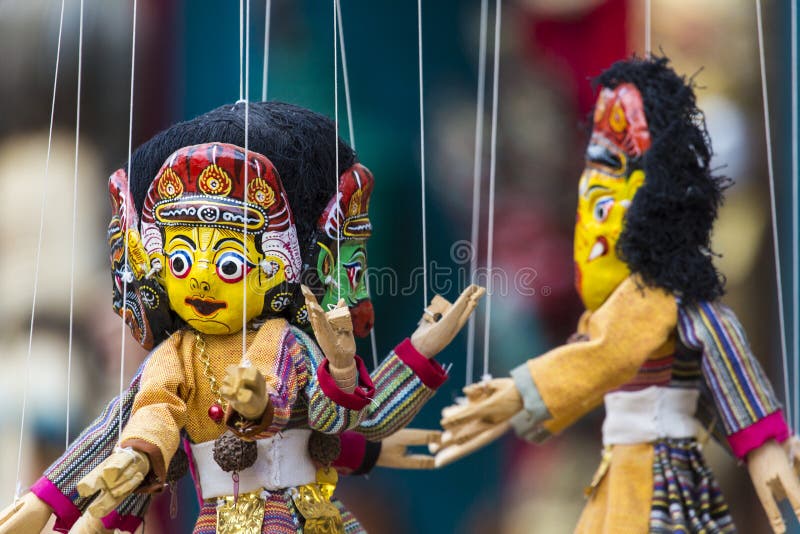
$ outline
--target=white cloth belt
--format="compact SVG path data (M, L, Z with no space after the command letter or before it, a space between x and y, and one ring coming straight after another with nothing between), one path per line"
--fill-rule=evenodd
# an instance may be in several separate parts
M696 437L702 428L694 416L699 395L699 390L651 386L645 389L637 391L619 391L606 394L604 398L605 402L606 416L602 428L604 445L647 443L666 438L687 438Z
M252 466L239 472L239 493L245 493L265 489L271 491L313 483L316 479L316 470L308 451L308 443L311 431L307 429L291 429L280 433L271 438L257 440L258 453L256 461ZM190 445L196 468L203 499L233 495L233 486L232 473L223 471L213 458L214 441Z

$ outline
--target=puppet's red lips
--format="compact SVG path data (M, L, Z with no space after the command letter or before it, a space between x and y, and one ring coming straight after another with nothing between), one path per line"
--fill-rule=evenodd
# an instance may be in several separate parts
M592 261L607 254L608 250L608 242L604 236L599 236L594 244L591 249L587 261Z
M205 299L197 297L186 297L184 301L187 305L191 306L200 316L208 316L212 315L221 309L227 308L227 302L210 299Z

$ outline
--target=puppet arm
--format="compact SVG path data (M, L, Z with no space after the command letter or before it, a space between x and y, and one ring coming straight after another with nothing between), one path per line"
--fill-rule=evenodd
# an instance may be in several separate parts
M40 523L36 512L47 510L46 516L40 515L43 521L36 532L42 529L52 513L56 515L55 530L66 532L72 527L86 509L91 500L80 496L76 487L79 480L88 474L99 460L103 460L112 453L119 437L119 416L122 409L122 424L126 425L139 385L143 366L141 366L122 396L114 398L97 418L73 441L65 452L45 471L43 475L31 488L31 493L24 496L21 502L9 507L4 514L0 514L0 534L7 532L23 532L21 524L34 529ZM141 523L150 501L149 494L135 494L126 498L117 510L102 519L107 529L135 530Z
M371 375L376 387L376 396L370 404L367 417L356 430L372 441L384 439L405 427L447 379L447 374L441 365L434 360L435 356L448 345L462 328L485 292L484 288L470 284L453 304L438 295L434 297L418 323L418 327L411 336L399 344Z
M720 416L728 443L734 455L746 462L755 488L775 532L785 532L785 526L775 500L787 497L796 513L800 517L800 485L789 455L779 444L787 440L790 433L774 391L758 361L753 354L741 324L730 309L718 302L701 302L688 306L681 306L679 313L679 333L682 342L690 348L702 352L702 372Z
M512 378L499 378L476 384L464 389L468 399L467 405L446 408L442 422L446 431L442 439L443 449L437 456L437 465L445 465L498 437L510 423L525 437L538 441L561 431L601 403L605 394L631 380L649 355L655 351L669 338L675 327L677 319L677 306L674 297L660 289L647 287L634 277L628 277L588 320L589 341L578 342L558 347L539 357L534 358L512 371Z

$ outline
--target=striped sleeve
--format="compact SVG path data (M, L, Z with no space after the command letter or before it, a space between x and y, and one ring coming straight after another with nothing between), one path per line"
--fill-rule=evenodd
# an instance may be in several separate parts
M354 393L347 393L339 389L327 369L327 360L318 345L306 334L294 327L290 327L291 332L285 338L299 375L304 377L302 387L308 403L308 423L311 428L324 433L333 434L341 433L358 425L365 416L369 403L375 392L373 385L363 361L356 356L358 379Z
M771 385L758 361L753 355L740 322L729 308L717 302L701 302L693 305L680 307L678 329L681 340L687 347L702 352L702 373L713 399L729 443L735 455L742 458L769 439L784 440L788 437L788 429L781 414L780 405Z
M408 338L396 347L372 374L377 393L369 407L367 417L356 430L371 441L379 441L405 427L420 410L427 400L431 398L439 386L446 380L447 376L443 368L436 362L423 356L414 348Z
M77 483L113 451L119 437L120 411L123 426L128 423L134 398L138 391L144 364L142 364L132 380L127 390L110 402L99 416L73 441L65 452L45 471L43 477L30 489L34 493L52 509L57 517L54 528L68 530L84 511L92 499L80 497L76 489ZM150 494L133 494L125 499L108 520L109 525L140 523L150 501Z

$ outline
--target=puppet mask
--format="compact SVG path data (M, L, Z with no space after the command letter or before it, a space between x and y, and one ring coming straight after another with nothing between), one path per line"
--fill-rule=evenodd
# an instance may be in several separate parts
M594 112L592 135L586 153L586 165L579 182L579 196L574 239L575 286L586 308L592 310L598 308L610 294L629 274L629 269L617 254L617 242L622 231L626 212L645 177L640 167L642 154L649 148L651 142L640 92L633 84L624 83L614 89L602 88Z
M316 282L310 286L315 289L324 309L332 308L341 296L350 310L356 336L363 337L368 335L374 323L374 312L366 287L366 274L367 266L366 241L371 235L372 229L368 214L370 196L374 186L374 178L368 169L360 164L355 164L341 175L337 194L329 203L318 222L315 243L308 255L307 268L315 268Z
M249 152L245 161L245 150L230 144L210 143L182 148L170 156L149 188L142 214L142 243L151 261L161 266L158 280L166 291L171 307L179 317L198 331L209 334L226 334L241 330L243 322L270 313L279 313L287 307L300 272L299 249L291 212L277 172L267 158L255 152ZM245 163L248 170L247 198L245 202Z

